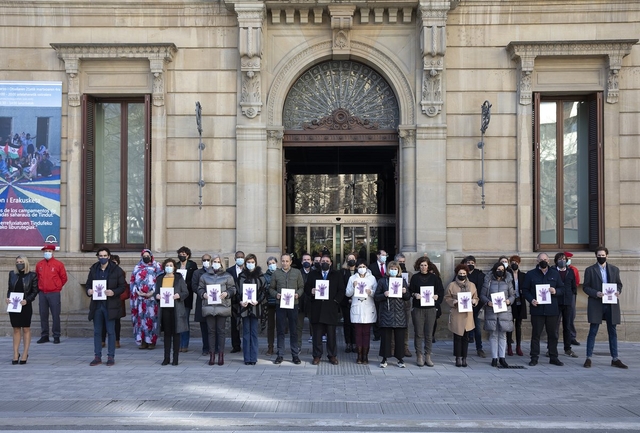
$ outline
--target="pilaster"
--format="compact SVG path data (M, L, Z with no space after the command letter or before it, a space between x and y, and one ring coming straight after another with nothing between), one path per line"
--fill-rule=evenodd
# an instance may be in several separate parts
M261 77L261 67L263 44L262 40L263 34L263 25L267 6L262 2L255 3L235 3L234 7L238 18L239 28L238 50L240 55L241 88L240 97L240 103L242 114L251 119L255 118L261 111L262 106Z

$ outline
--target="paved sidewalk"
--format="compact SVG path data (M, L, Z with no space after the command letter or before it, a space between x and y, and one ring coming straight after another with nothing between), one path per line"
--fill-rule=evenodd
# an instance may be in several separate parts
M139 350L131 339L122 339L123 347L116 350L116 365L91 367L93 344L90 338L63 338L60 345L32 343L28 365L11 365L11 338L0 338L0 354L4 366L0 371L0 380L3 390L0 400L0 429L73 429L102 430L106 429L221 430L382 431L386 430L417 431L432 429L487 431L542 428L633 431L640 428L640 343L620 343L620 357L631 368L622 370L611 367L607 342L597 343L592 369L583 368L585 344L576 348L580 358L561 357L565 367L552 366L544 356L537 367L528 367L528 357L507 357L509 364L525 367L520 369L498 369L490 367L490 358L479 359L472 350L467 369L454 367L450 340L434 343L434 368L415 366L415 357L405 359L407 368L398 368L392 358L386 370L378 366L377 343L372 347L369 366L355 365L355 354L345 354L340 343L340 365L332 366L324 359L320 366L311 366L310 345L304 337L301 365L294 365L288 355L280 366L272 364L273 357L265 357L266 339L260 338L261 350L257 366L244 366L241 353L225 354L225 366L207 366L208 358L201 356L199 339L192 340L191 351L180 354L180 366L160 366L163 357L161 344L154 350Z

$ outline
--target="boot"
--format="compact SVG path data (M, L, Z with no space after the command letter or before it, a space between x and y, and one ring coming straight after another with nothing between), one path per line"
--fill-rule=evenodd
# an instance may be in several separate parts
M516 347L516 354L519 356L523 356L523 353L519 344L517 344Z
M274 352L273 351L274 348L273 345L269 345L267 351L266 350L266 355L269 356L273 355Z
M348 343L346 344L345 353L351 353L352 351L352 347L350 343Z
M423 367L425 362L424 359L423 354L417 350L416 355L417 361L416 359L417 366L422 367Z
M363 364L368 365L369 363L368 356L370 348L371 347L365 347L363 350Z
M218 365L220 366L224 365L224 353L222 352L221 351L218 355Z
M363 347L359 346L357 346L357 364L363 364L364 352Z
M213 352L209 352L210 356L210 358L208 364L209 366L215 365L215 353Z
M507 363L506 362L505 358L499 358L499 365L504 368L508 368L509 367Z
M456 367L462 367L462 362L460 357L456 357L455 364Z
M512 344L510 342L507 347L507 355L509 356L513 356Z
M434 364L431 360L430 354L426 354L425 357L425 365L427 365L429 367L433 367L434 365Z
M497 367L498 365L498 360L497 358L493 358L491 364L492 367Z
M462 367L467 367L468 363L467 365L466 357L462 357L462 360L461 361Z
M179 362L179 353L180 351L178 347L174 347L173 354L173 359L172 364L173 366L177 366Z

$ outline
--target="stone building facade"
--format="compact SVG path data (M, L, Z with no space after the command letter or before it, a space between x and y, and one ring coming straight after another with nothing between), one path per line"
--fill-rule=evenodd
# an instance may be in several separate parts
M98 244L110 245L132 268L143 245L151 248L159 257L170 256L184 244L196 254L215 251L231 259L236 249L257 254L261 262L282 251L327 250L340 262L351 249L370 259L378 248L404 253L412 260L426 252L439 263L447 279L459 258L473 253L485 269L502 253L522 255L525 267L532 267L537 252L571 251L580 270L594 262L593 246L605 243L612 261L621 267L625 285L623 338L631 339L640 326L638 287L640 248L640 121L640 2L625 0L451 0L334 2L205 0L83 1L7 1L0 5L2 80L63 81L61 151L61 229L59 257L68 264L72 278L62 302L69 311L84 309L87 301L77 295ZM135 113L139 104L140 119L131 114L129 121L145 130L140 147L125 144L122 159L131 164L140 151L142 176L125 177L140 187L122 190L119 234L107 233L99 192L104 173L88 180L88 153L90 131L100 134L113 105ZM485 132L481 132L483 102L492 104ZM3 252L2 270L9 270L12 253ZM363 196L373 203L374 210L356 204ZM195 114L196 100L203 107L199 126ZM313 189L322 186L326 197L320 200Z

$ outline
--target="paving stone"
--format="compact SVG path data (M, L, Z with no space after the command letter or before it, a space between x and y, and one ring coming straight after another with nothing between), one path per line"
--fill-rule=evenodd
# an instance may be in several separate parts
M279 401L277 407L276 412L285 413L311 413L312 409L312 403L307 401Z
M325 402L312 402L312 413L346 413L347 411L346 402L336 402L329 401Z
M275 412L278 405L278 401L246 401L242 407L241 412Z

